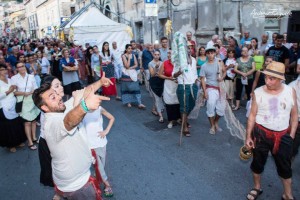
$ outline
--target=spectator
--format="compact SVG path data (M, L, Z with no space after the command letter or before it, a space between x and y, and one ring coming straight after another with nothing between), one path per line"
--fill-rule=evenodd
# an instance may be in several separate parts
M195 41L193 40L192 39L192 33L193 32L190 31L186 32L187 43L188 41L191 45L191 56L195 58L196 58L196 51L197 45Z
M251 41L250 34L250 32L248 31L244 31L244 37L241 39L240 44L240 48L243 47L244 47L246 41L250 41L249 42Z
M162 37L160 41L161 41L161 46L163 46L159 49L161 57L162 58L160 58L162 62L166 61L168 58L168 38L166 37Z

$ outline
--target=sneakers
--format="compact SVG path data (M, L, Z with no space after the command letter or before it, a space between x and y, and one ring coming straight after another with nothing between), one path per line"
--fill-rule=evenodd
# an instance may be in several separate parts
M169 122L169 124L167 126L169 129L173 127L173 123L171 122Z

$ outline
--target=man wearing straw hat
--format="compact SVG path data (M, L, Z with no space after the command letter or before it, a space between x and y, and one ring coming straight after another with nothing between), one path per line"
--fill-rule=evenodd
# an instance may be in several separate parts
M294 199L292 193L292 173L291 164L293 141L298 123L297 104L295 91L289 86L283 84L285 69L285 65L278 62L271 62L263 72L265 75L265 85L256 89L252 98L252 106L248 120L246 136L246 147L249 149L253 149L253 159L251 165L251 169L253 173L254 186L248 194L246 199L256 199L262 192L261 181L261 174L264 170L264 167L267 160L269 151L270 151L275 161L277 172L282 181L284 189L282 199Z

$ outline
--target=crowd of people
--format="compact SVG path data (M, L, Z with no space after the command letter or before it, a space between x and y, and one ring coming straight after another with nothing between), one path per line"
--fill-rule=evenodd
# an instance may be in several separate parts
M114 194L104 169L107 141L106 137L114 122L114 116L100 106L102 100L113 98L129 108L136 107L144 111L146 107L142 102L141 88L143 84L153 101L150 113L158 117L158 123L164 123L163 113L166 109L168 129L181 123L183 136L191 137L189 120L189 115L195 107L198 98L203 94L202 98L206 99L206 112L210 125L209 133L213 135L223 130L218 123L220 118L224 116L226 104L234 111L240 110L242 99L252 102L249 111L246 145L251 149L255 147L251 168L254 176L254 188L247 194L247 199L255 199L262 193L260 178L269 150L274 157L279 176L283 179L284 190L283 199L293 199L291 188L291 160L298 151L300 132L298 115L300 98L299 93L300 54L299 43L286 43L286 34L273 33L272 43L268 43L268 35L263 34L260 41L255 37L251 37L249 32L245 31L244 36L240 41L233 37L219 39L218 35L213 35L211 40L204 46L197 45L190 32L174 35L174 42L170 46L168 37L162 37L157 44L138 44L133 40L121 50L116 42L104 42L100 48L96 45L92 46L88 43L83 46L78 40L71 43L55 39L49 39L20 41L14 38L0 45L0 130L0 146L8 148L10 152L17 152L16 148L25 146L25 141L30 150L36 150L38 144L41 169L41 182L45 185L55 187L55 200L63 197L67 199L93 198L101 199L99 183L104 182L104 193L108 198ZM107 129L103 128L102 114L110 120ZM92 177L89 169L92 163L95 167L96 179ZM36 134L37 126L40 126L41 132L39 140ZM282 143L288 144L285 148L280 148ZM21 109L17 110L17 104L22 104ZM287 100L287 96L294 97ZM290 83L293 88L286 85ZM276 128L272 123L277 123Z

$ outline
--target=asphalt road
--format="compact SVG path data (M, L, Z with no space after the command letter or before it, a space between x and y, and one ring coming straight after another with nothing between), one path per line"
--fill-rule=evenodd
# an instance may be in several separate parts
M247 193L253 187L251 172L249 168L250 162L241 161L238 156L240 147L244 145L242 141L230 135L224 124L224 120L221 120L221 127L225 130L215 135L209 135L209 124L203 108L198 119L190 121L192 138L183 138L183 143L179 147L179 133L180 127L176 126L171 129L167 129L167 121L163 125L158 123L158 118L151 114L152 100L143 88L143 101L148 109L140 110L135 107L128 108L113 99L109 102L102 103L104 107L115 116L116 121L108 136L106 172L113 187L114 197L109 199L128 200L200 200L204 199L221 200L238 200L245 199ZM6 149L0 148L0 200L51 200L54 193L52 188L42 186L39 182L40 169L37 151L32 151L25 147L20 149L15 153L11 153ZM269 157L263 176L262 183L264 191L259 199L270 200L280 199L282 194L282 186L271 157ZM300 156L298 156L293 164L293 189L295 197L300 198ZM236 114L238 119L245 124L245 109L241 108Z

